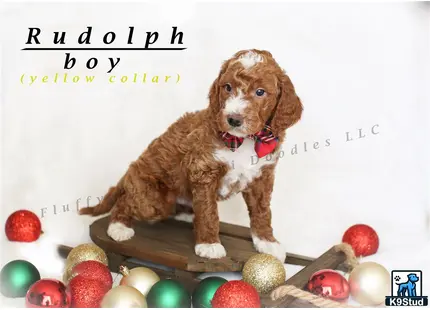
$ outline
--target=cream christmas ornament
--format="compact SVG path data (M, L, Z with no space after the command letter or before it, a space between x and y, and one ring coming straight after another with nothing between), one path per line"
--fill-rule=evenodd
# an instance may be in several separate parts
M364 262L353 269L349 277L350 291L351 295L355 301L359 302L362 306L376 306L384 303L385 297L390 295L390 275L386 268L379 264L372 262Z
M120 272L123 276L120 282L120 285L125 285L129 286L134 287L139 290L145 297L149 291L155 283L157 283L160 279L156 273L150 269L145 267L137 267L130 270L125 266L120 266Z

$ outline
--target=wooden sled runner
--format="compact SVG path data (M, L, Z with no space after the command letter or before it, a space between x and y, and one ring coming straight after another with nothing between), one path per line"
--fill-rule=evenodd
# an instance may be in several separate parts
M132 239L122 242L116 242L106 234L110 218L106 217L94 222L90 227L90 236L93 242L104 250L108 257L110 271L118 273L120 264L130 268L145 266L152 269L162 278L171 278L180 281L191 293L199 281L196 277L205 272L218 272L241 271L245 262L252 256L257 254L253 246L249 228L220 222L220 239L227 252L227 257L215 260L204 259L195 255L194 250L194 238L191 224L173 220L169 220L153 224L141 222L134 224L135 235ZM346 261L346 255L342 252L336 251L334 247L316 259L288 253L285 263L294 265L307 266L285 282L301 289L305 289L309 279L313 273L322 269L328 269L347 270L342 264ZM262 306L271 308L300 307L316 307L308 302L294 298L290 296L274 301L268 296L261 296ZM58 247L61 255L66 258L72 248L63 245Z

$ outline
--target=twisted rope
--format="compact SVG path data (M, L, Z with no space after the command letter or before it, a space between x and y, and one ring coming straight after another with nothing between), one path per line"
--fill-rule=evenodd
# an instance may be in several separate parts
M339 302L315 295L309 292L303 290L292 285L284 285L275 289L271 294L271 299L276 300L280 299L288 295L299 299L304 300L309 302L315 306L321 308L361 308L361 307L349 305L348 304ZM337 252L344 252L346 257L344 264L351 270L360 264L354 252L354 251L350 245L346 243L342 243L334 247Z
M315 295L311 293L298 288L292 285L285 285L279 287L272 292L271 295L272 300L276 300L284 297L287 295L303 300L307 301L317 307L322 308L357 308L357 307L346 304Z
M359 264L358 258L355 255L353 248L347 243L342 243L335 246L335 250L338 252L342 252L345 254L346 258L344 265L346 265L351 270L358 266Z

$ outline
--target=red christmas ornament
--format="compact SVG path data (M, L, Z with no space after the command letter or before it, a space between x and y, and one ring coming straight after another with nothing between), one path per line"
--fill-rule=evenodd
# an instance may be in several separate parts
M356 225L352 226L345 232L343 236L342 241L351 245L354 251L356 256L366 256L374 254L377 252L379 245L379 239L377 234L375 230L371 227L367 225L361 224Z
M102 300L104 296L109 290L106 284L98 280L83 277L80 275L73 278L69 283L67 287L67 291L70 292L71 298L71 308L99 308Z
M241 280L232 280L220 286L215 293L211 302L213 308L260 308L261 304L259 295L256 289L251 285Z
M33 284L29 289L26 295L25 303L27 308L69 308L71 304L71 299L70 295L66 291L66 286L60 281L53 279L41 279Z
M7 220L5 226L5 230L7 238L11 241L26 242L32 242L38 239L41 233L41 223L39 219L33 212L26 210L18 210L10 215Z
M91 279L100 281L107 286L108 289L112 289L113 281L111 273L107 266L97 261L93 261L85 261L80 263L72 268L71 275L71 279L79 275L83 277Z
M333 270L328 269L324 269L317 272L312 275L308 283L308 289L311 293L334 300L338 301L342 301L348 298L350 293L350 289L348 281L339 273Z

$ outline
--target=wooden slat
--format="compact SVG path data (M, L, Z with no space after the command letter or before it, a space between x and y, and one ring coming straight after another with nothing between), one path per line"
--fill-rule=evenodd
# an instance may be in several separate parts
M105 217L94 222L90 227L90 236L94 243L98 245L106 251L120 254L126 256L150 261L167 266L188 271L199 272L241 271L244 263L253 255L257 253L253 246L249 228L239 226L225 223L220 223L220 239L227 251L227 257L221 259L211 260L201 258L195 255L194 250L194 237L191 224L172 220L163 221L152 225L144 222L138 222L134 224L135 235L132 239L122 242L116 242L109 237L106 232L109 222L109 218ZM308 265L314 260L308 257L287 253L286 263L301 265Z
M250 228L222 222L220 224L220 234L222 235L234 237L238 238L252 242L251 233ZM309 265L314 259L314 258L309 257L286 252L286 258L285 263L294 265L305 266ZM192 229L191 224L187 223L191 229Z
M227 236L236 238L251 242L252 242L251 233L250 228L233 224L226 223L224 222L220 222L220 236ZM286 258L285 263L294 265L305 266L309 265L314 259L314 258L306 256L290 253L286 252ZM175 226L184 228L192 230L193 228L191 223L184 222L178 221L168 221L168 223Z
M245 261L250 257L256 253L249 241L243 240L221 235L221 241L227 249L230 256L215 260L210 260L197 257L194 252L194 238L192 230L178 225L177 221L166 221L151 225L144 223L137 223L134 227L135 231L135 235L132 239L122 242L116 242L107 235L108 219L104 218L97 221L90 226L90 236L94 243L98 245L107 252L117 253L127 257L133 257L138 259L145 260L170 267L189 271L200 272L235 271L240 271Z

